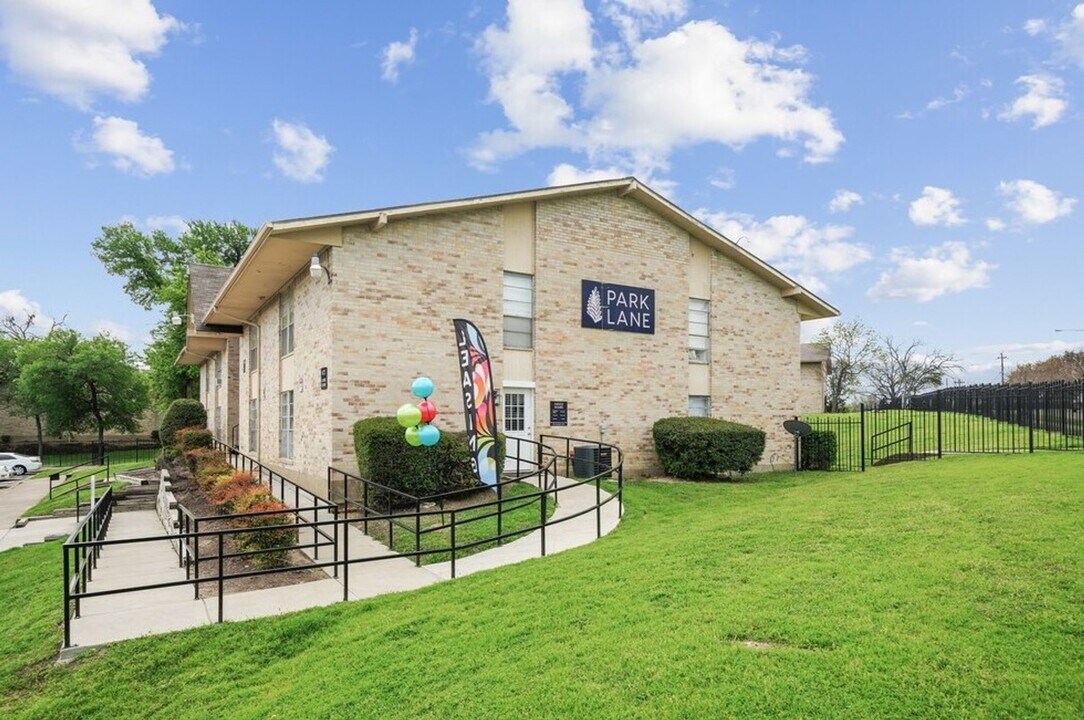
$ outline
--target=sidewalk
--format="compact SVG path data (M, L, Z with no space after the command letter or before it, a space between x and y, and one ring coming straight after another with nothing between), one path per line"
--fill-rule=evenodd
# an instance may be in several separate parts
M74 656L85 647L215 623L218 615L218 597L195 599L190 585L83 600L81 617L72 620L72 648L61 652L61 659ZM88 591L92 592L132 584L134 577L141 584L185 579L183 568L179 568L176 552L167 540L104 548ZM328 579L288 586L224 595L223 616L226 621L264 617L332 604L343 599L343 567L336 579L327 567ZM346 597L353 600L416 589L450 578L450 562L418 567L408 558L398 556L384 560L351 564ZM461 576L541 556L541 530L508 544L456 561L456 575ZM593 510L563 523L546 526L546 550L548 555L595 541L598 518ZM154 511L114 513L107 539L156 535L163 533ZM551 523L583 511L595 504L596 488L584 486L562 490ZM348 538L340 537L340 557L348 544L350 560L389 554L388 548L348 525ZM601 509L601 528L604 535L618 524L618 506L616 498ZM602 500L610 496L602 491Z
M43 542L47 536L67 535L75 528L77 521L74 517L64 518L48 518L29 522L25 527L15 529L15 523L28 509L32 507L48 494L50 482L46 479L33 480L25 478L17 481L0 480L0 485L7 486L0 490L0 552L24 545Z

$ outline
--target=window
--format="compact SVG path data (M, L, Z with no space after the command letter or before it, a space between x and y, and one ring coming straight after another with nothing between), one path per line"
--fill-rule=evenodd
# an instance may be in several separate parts
M258 399L250 399L249 405L248 428L248 442L249 450L254 452L257 451L258 441L259 420L258 403Z
M248 361L248 372L254 372L258 369L259 359L259 334L258 330L254 328L249 328L248 333L249 354Z
M689 361L708 363L710 357L709 330L710 308L710 301L690 298L688 314L689 340Z
M525 431L526 423L526 412L525 393L519 392L504 392L504 428L505 432L521 432Z
M503 288L503 328L504 348L533 348L533 276L515 273L505 272Z
M293 459L294 417L294 394L292 390L280 393L279 443L280 449L280 458Z
M280 357L288 355L294 351L294 301L292 289L280 294L279 307Z
M710 417L710 396L697 396L691 395L689 398L689 408L688 413L690 417Z

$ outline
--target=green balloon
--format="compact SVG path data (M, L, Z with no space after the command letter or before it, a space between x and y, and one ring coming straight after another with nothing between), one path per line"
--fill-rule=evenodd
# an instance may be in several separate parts
M420 437L418 428L415 426L407 427L404 433L406 442L411 446L416 447L420 446L422 442Z
M400 406L397 411L396 416L398 422L402 427L407 428L417 426L421 421L421 412L417 406L413 404L408 403Z

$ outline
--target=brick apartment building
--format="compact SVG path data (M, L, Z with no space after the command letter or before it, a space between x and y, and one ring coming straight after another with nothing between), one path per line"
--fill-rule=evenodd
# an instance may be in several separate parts
M201 396L216 434L306 487L322 492L327 465L355 471L352 425L361 418L390 414L410 398L410 380L424 373L435 380L438 428L454 430L463 426L452 318L472 319L488 341L499 398L498 415L508 435L536 438L543 433L606 440L622 447L630 477L659 471L651 436L652 424L661 417L698 413L748 423L769 433L764 460L790 458L792 442L780 425L822 395L815 370L800 353L800 322L838 315L835 308L632 178L264 224L238 266L225 272L194 265L190 279L188 345L177 362L201 365ZM324 270L309 273L314 253Z

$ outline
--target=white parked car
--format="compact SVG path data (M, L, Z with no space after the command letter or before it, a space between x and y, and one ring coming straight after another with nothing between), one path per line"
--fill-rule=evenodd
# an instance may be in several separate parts
M25 475L29 472L35 472L41 468L42 464L39 457L33 456L29 456L13 453L0 452L0 474L19 476Z

